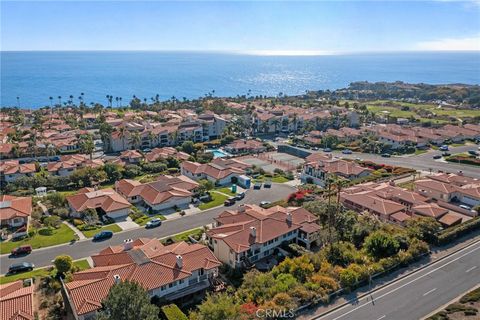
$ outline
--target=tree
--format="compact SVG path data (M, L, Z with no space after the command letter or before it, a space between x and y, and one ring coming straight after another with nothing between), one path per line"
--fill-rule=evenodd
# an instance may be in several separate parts
M399 251L400 246L397 240L391 235L383 231L376 231L368 236L365 241L364 246L367 253L374 258L378 259L391 256L395 254Z
M223 292L222 293L212 294L208 294L206 298L203 302L198 308L198 310L190 314L190 319L201 320L223 320L227 319L231 320L240 319L239 311L240 307L234 298L234 294Z
M104 166L104 170L107 176L108 180L112 182L120 180L122 177L123 168L120 165L112 163L107 162Z
M142 288L137 282L124 281L112 286L106 298L102 303L103 307L102 311L98 314L97 319L106 320L115 320L119 319L126 320L134 320L138 319L147 320L157 320L159 311L158 307L150 303L150 297L144 288Z
M61 255L56 257L54 261L54 265L57 270L60 274L64 274L68 272L72 269L73 265L73 260L71 256L67 255Z
M92 208L87 208L89 209L86 209L82 212L83 218L86 222L88 225L92 225L96 224L99 220L99 218L98 214L96 210Z
M93 156L93 152L95 151L95 145L93 141L93 137L89 134L85 134L87 135L82 135L80 138L80 149L82 153L91 155L90 156L90 158L91 160Z
M355 271L349 268L348 268L341 271L339 277L340 282L342 287L348 289L352 288L358 281L360 275Z
M50 228L58 228L61 223L61 221L60 217L53 215L51 216L49 216L44 219L44 225Z
M181 148L183 152L190 154L194 154L196 150L193 142L191 141L186 141L182 143Z
M416 238L420 240L423 240L429 243L435 243L437 239L437 234L441 229L441 224L433 218L429 217L418 217L411 219L407 220L406 226L408 235L412 237Z
M135 149L139 148L139 147L141 143L141 136L139 132L132 132L130 136L130 141L129 141L132 147Z

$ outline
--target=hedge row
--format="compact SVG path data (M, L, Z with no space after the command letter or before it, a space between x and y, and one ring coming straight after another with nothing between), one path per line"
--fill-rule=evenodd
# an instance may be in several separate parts
M455 239L475 230L480 229L480 217L476 217L468 221L459 225L449 228L439 233L437 237L437 244L442 245L449 243Z
M173 304L169 304L171 305L166 305L161 307L162 312L166 320L188 320L187 316L179 309L177 305Z

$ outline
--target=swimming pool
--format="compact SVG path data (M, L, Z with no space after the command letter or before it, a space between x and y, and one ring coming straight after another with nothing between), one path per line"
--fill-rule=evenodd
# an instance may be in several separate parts
M221 158L226 157L231 155L229 154L224 151L220 149L215 149L213 150L209 150L206 152L211 152L213 155L214 159L217 158Z

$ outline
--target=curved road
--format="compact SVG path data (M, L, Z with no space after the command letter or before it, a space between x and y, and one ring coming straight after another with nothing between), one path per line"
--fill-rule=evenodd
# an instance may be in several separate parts
M117 233L110 239L94 243L91 239L79 241L72 244L65 244L33 250L29 255L16 258L10 257L8 254L0 255L0 273L5 274L11 264L25 261L34 263L36 267L42 267L51 265L54 258L61 254L68 254L75 260L85 258L97 253L108 246L123 244L123 240L128 238L135 239L141 237L154 238L163 238L195 228L210 224L214 222L213 218L218 216L222 212L227 209L233 209L237 208L239 204L258 204L264 200L272 202L286 197L296 189L286 184L272 184L272 188L268 189L252 190L247 191L245 198L233 206L227 208L223 206L175 219L164 221L160 227L149 229L142 227Z
M363 160L368 160L389 165L401 166L415 169L417 170L429 172L430 170L434 173L435 172L441 171L453 173L457 173L461 170L467 176L475 178L480 178L480 168L476 166L447 162L442 159L437 160L433 159L434 155L443 153L440 151L431 150L425 153L417 155L393 156L389 158L385 158L375 154L361 153L355 153L348 155L343 154L340 152L332 152L335 156L352 159L359 158ZM457 147L451 147L449 153L453 154L466 152L469 150L477 150L478 146L474 144Z
M480 240L457 252L420 270L357 300L352 301L348 304L323 316L317 316L310 319L311 320L412 320L421 318L476 286L480 280Z

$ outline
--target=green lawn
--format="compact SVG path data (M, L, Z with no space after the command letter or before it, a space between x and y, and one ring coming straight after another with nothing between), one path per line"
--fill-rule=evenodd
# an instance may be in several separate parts
M150 221L155 218L158 218L162 220L166 220L166 219L163 215L159 214L149 217L148 215L146 219L141 219L141 220L137 222L137 219L135 222L141 226L143 226L147 224Z
M231 187L222 187L220 188L215 188L214 190L227 194L231 196L233 196L236 194L231 191Z
M218 206L223 205L224 201L229 198L228 197L228 196L215 192L210 192L212 199L210 202L205 203L201 203L198 208L201 210L204 210L212 208Z
M33 270L33 271L4 276L0 277L0 284L9 283L14 281L26 279L36 277L44 277L48 275L49 275L49 267L45 267L43 268L38 268ZM78 267L80 270L84 270L90 268L88 261L86 259L82 260L74 261L74 265Z
M37 232L33 237L24 239L20 241L16 241L2 242L0 246L0 253L3 254L8 253L13 249L19 246L29 244L34 249L56 245L66 243L70 241L74 238L74 231L64 224L61 224L59 228L54 230L52 235L43 235Z
M418 149L416 149L414 153L416 155L418 155L423 154L428 152L428 150Z
M276 176L272 178L271 181L275 183L284 183L289 181L291 181L286 178L282 176Z
M172 237L172 240L175 242L185 241L188 240L188 236L201 235L203 232L203 228L197 228L195 229L189 230L185 232L179 234Z
M82 231L82 232L85 236L89 238L94 236L97 233L104 230L109 230L115 233L123 230L116 224L112 224L110 225L104 226L104 227L86 231Z

